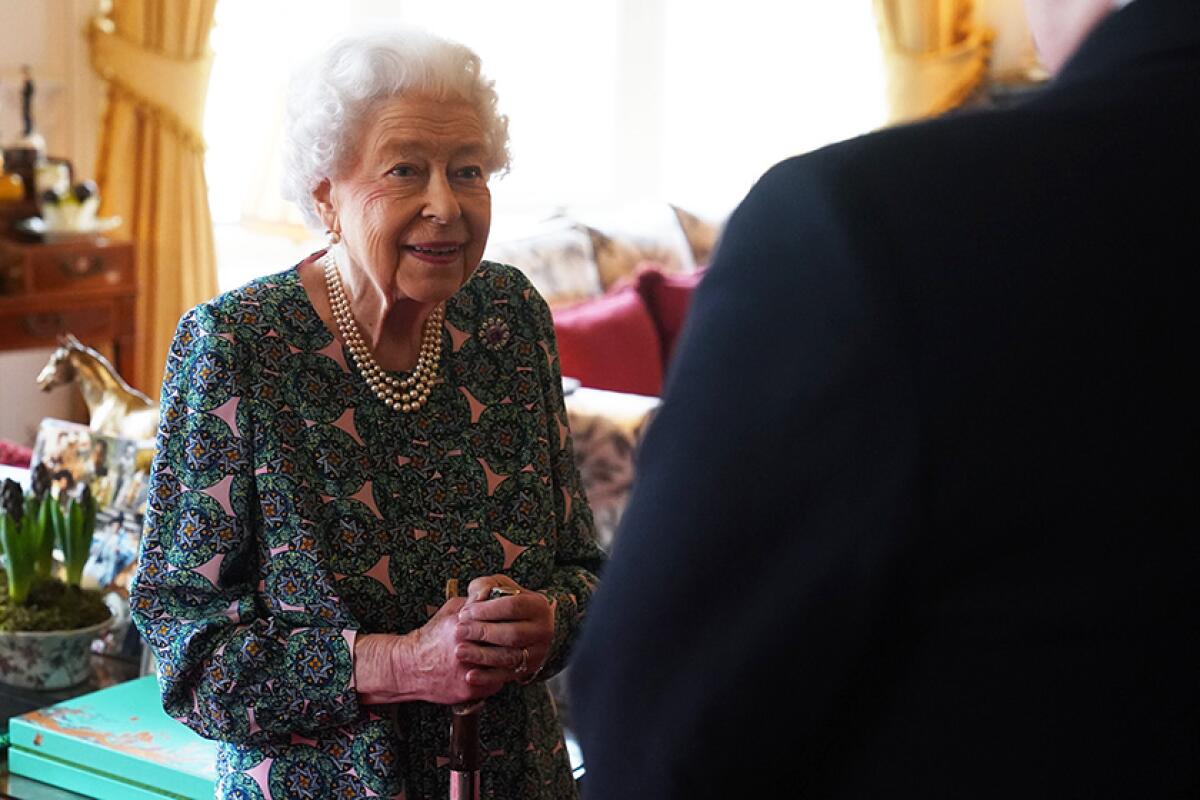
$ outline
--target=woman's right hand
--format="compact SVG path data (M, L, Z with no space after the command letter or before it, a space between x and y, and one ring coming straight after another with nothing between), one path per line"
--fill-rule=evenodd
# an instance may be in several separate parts
M407 635L377 634L359 634L355 644L355 682L362 702L369 704L404 702L418 700L448 705L484 699L498 692L510 677L509 672L498 670L480 670L477 665L459 660L456 651L462 642L458 614L467 601L463 598L451 598L420 628ZM470 681L466 676L473 671Z

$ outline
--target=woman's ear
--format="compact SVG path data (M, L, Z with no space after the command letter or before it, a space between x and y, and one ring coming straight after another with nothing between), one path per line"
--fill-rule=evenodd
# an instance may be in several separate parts
M327 231L340 231L340 227L335 206L333 202L331 182L327 178L321 180L319 184L314 188L311 194L317 214L321 219Z

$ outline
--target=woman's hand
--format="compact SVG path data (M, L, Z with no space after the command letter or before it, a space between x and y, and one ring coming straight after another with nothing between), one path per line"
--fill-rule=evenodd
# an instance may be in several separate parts
M461 663L468 667L467 680L474 685L478 682L490 685L493 680L525 680L538 672L548 656L554 633L554 612L550 601L545 595L523 588L503 574L476 578L469 586L467 603L458 612L458 645L455 652ZM493 589L499 589L506 594L490 600Z
M462 598L450 598L424 626L406 635L376 634L359 634L355 646L355 682L362 702L369 704L403 702L418 700L448 705L484 699L499 691L509 679L509 674L482 669L457 657L457 649L466 644L462 636L459 613L468 602Z

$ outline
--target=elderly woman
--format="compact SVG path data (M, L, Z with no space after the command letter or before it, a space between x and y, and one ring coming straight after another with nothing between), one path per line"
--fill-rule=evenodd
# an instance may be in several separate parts
M573 797L568 760L545 680L560 669L592 592L600 556L571 452L552 328L546 304L518 270L481 260L490 225L489 176L507 166L507 123L473 53L461 46L413 32L342 40L295 80L289 108L285 190L329 237L331 246L291 269L252 282L189 311L180 322L166 367L160 431L141 562L132 595L134 619L157 655L165 709L204 736L219 740L220 798L445 797L451 704L488 698L482 713L482 795L496 799ZM467 597L445 597L451 577L467 589ZM511 594L490 600L494 587Z

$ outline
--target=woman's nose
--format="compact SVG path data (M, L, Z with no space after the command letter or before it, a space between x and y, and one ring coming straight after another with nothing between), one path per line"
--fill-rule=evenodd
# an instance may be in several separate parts
M424 216L440 224L444 224L457 220L461 215L461 208L452 186L445 175L440 173L435 173L431 178L427 187Z

